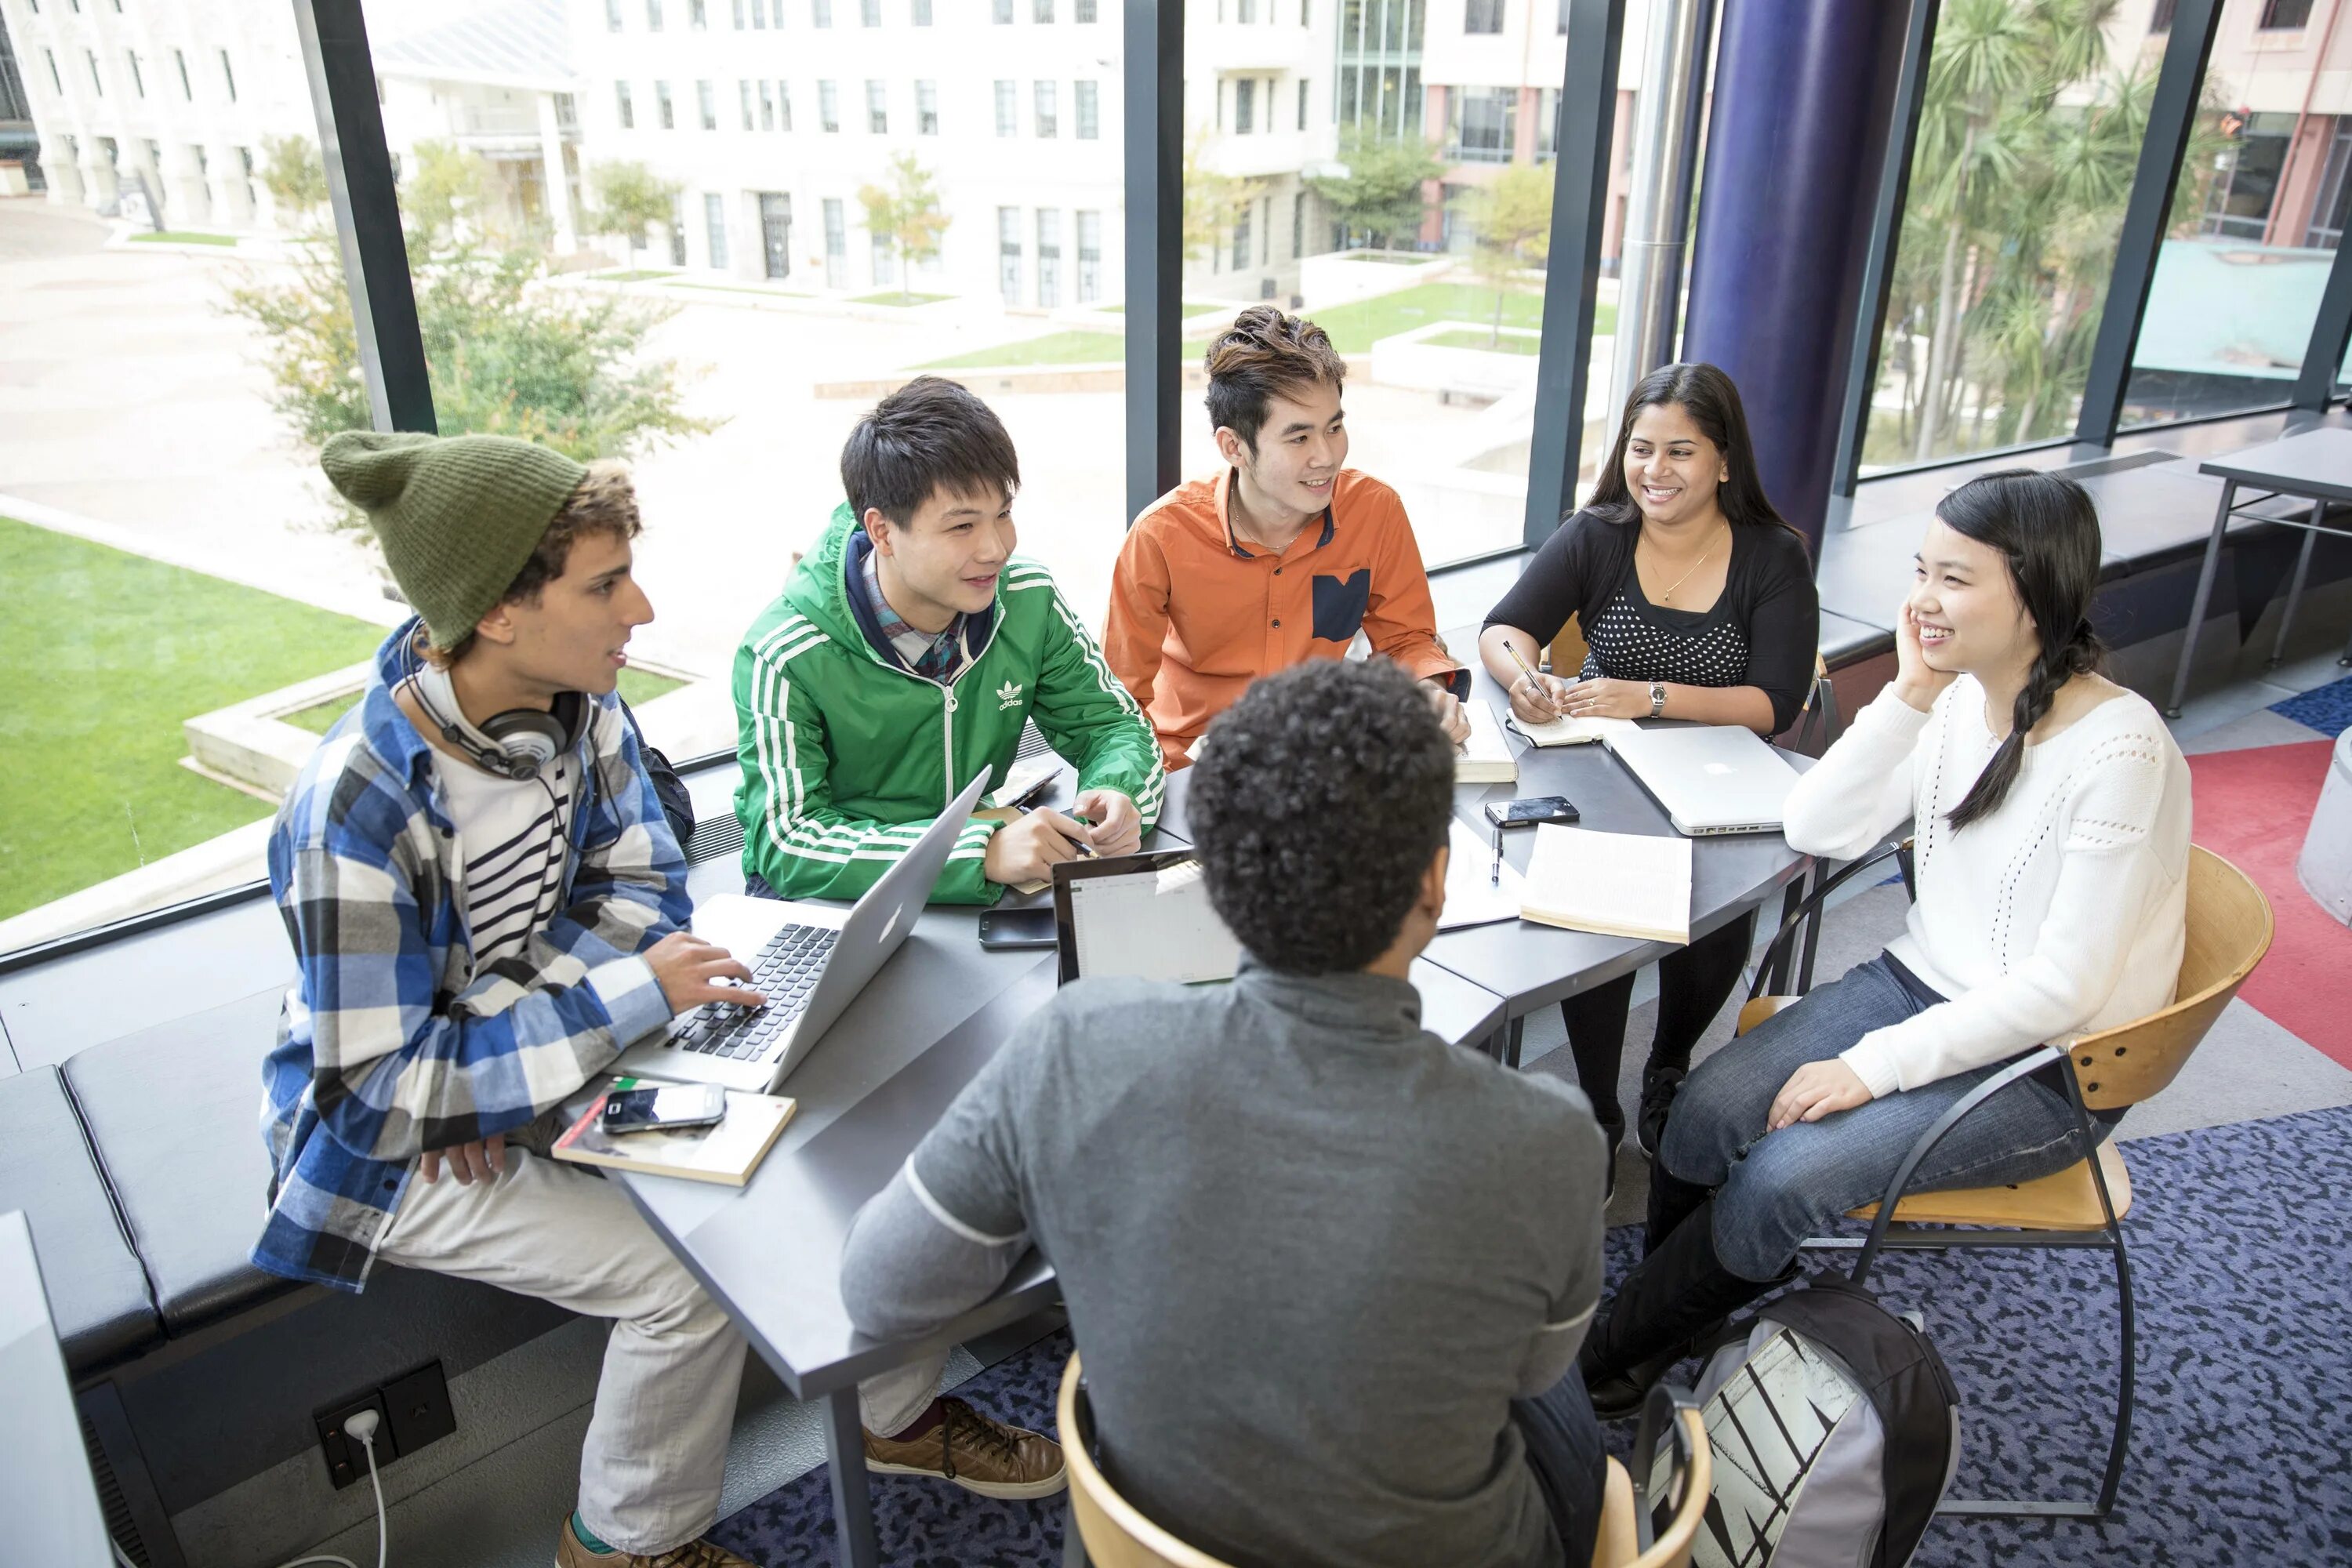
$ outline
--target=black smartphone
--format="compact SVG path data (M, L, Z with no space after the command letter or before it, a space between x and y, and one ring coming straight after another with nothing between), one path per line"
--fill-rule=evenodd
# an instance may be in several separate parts
M712 1125L722 1120L726 1110L725 1089L717 1084L616 1089L607 1096L602 1118L603 1131L614 1134L650 1131L667 1131Z
M1526 797L1486 805L1483 811L1489 824L1498 828L1515 827L1540 823L1567 823L1578 820L1580 814L1577 807L1564 796Z
M992 949L1024 949L1051 948L1056 945L1055 912L1050 905L1010 910L993 910L982 913L979 924L979 940L983 947Z

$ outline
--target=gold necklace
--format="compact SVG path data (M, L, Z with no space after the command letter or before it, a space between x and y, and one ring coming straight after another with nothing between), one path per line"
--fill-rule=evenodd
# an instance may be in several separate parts
M1700 555L1697 561L1658 596L1657 603L1663 605L1669 604L1675 592L1711 557L1715 542L1721 542L1717 540L1710 543L1707 550ZM1727 533L1729 526L1727 521L1724 528Z

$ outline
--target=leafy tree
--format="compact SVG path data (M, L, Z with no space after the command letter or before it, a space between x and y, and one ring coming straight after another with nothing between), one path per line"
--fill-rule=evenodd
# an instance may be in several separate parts
M1208 132L1196 132L1186 147L1181 165L1182 207L1182 255L1185 261L1198 260L1219 244L1221 237L1265 191L1265 180L1226 174L1208 167L1203 157Z
M259 173L260 181L282 214L289 215L299 224L310 221L329 201L330 192L322 160L316 143L301 136L269 136L263 139L264 156Z
M1490 331L1490 344L1498 343L1506 290L1514 276L1528 267L1541 267L1546 260L1552 216L1554 174L1551 165L1513 164L1486 184L1473 187L1457 199L1454 209L1464 216L1474 235L1473 268L1495 289L1495 313Z
M863 185L858 194L870 234L885 237L898 254L902 301L909 297L912 264L939 255L942 235L951 220L944 214L931 174L921 167L912 153L901 152L890 160L890 186Z
M590 176L593 199L586 225L590 233L626 237L633 257L643 246L647 226L658 224L666 229L675 219L677 200L683 185L654 175L641 162L615 161L596 163Z
M1304 182L1322 199L1350 237L1360 233L1370 244L1385 246L1395 237L1412 235L1421 227L1426 208L1423 194L1426 184L1441 177L1444 169L1428 142L1416 135L1384 141L1358 130L1342 132L1338 150L1339 171L1307 175Z
M414 144L400 188L400 203L404 219L429 234L449 235L468 225L477 235L488 232L493 209L488 166L485 159L449 142L428 139Z

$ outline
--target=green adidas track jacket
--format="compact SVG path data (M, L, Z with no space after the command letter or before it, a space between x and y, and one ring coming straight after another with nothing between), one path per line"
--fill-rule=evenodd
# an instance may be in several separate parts
M1045 740L1078 770L1079 789L1112 788L1135 801L1147 833L1156 824L1166 785L1160 749L1146 721L1042 565L1015 555L1000 579L992 618L976 657L950 684L921 678L883 658L866 639L847 598L846 555L856 520L843 503L818 544L794 569L782 595L757 618L738 651L732 678L741 771L735 805L745 832L744 867L785 897L853 899L862 894L916 841L976 773L992 769L992 789L1003 783L1026 719L1034 718ZM964 827L932 896L932 902L991 903L1003 892L982 874L992 823L976 818Z

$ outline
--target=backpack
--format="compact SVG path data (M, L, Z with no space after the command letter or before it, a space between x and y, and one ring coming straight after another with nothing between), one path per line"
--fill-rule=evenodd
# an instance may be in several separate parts
M1951 1479L1958 1451L1958 1400L1948 1370L1925 1333L1841 1274L1825 1274L1730 1324L1716 1342L1697 1388L1714 1458L1712 1495L1691 1561L1698 1568L1899 1568L1909 1561ZM1649 1479L1651 1507L1664 1507L1671 1468L1663 1455Z
M690 793L666 753L651 746L626 700L620 700L620 708L639 748L642 760L663 812L683 854L695 827L696 818Z

